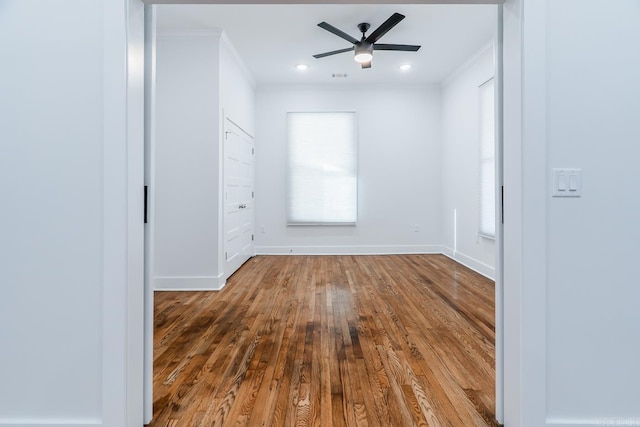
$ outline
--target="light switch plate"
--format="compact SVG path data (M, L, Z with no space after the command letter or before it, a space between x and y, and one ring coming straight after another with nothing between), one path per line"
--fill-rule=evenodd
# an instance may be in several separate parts
M582 189L581 169L573 168L552 168L552 197L581 197Z

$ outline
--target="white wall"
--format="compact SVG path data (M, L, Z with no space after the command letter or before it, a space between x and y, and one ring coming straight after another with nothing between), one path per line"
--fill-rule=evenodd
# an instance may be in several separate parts
M3 154L0 158L2 205L0 215L3 230L2 245L3 296L0 300L2 349L20 349L14 352L0 351L2 374L0 381L0 418L19 419L34 413L53 418L79 417L87 419L100 418L101 351L102 225L102 194L101 179L103 138L101 132L103 95L99 88L102 69L102 34L99 26L101 7L100 3L82 3L74 12L87 18L79 21L74 13L67 16L44 4L35 5L42 15L36 14L38 32L33 38L21 19L35 14L15 1L6 6L0 15L0 44L2 51L2 101L0 105ZM40 73L43 62L47 64L48 74ZM40 120L38 126L31 125L29 117ZM67 28L68 32L55 31L61 26ZM45 18L51 12L57 19ZM84 34L82 38L75 37L75 32Z
M440 96L438 87L385 88L377 87L356 88L276 86L260 87L257 93L256 128L256 253L363 253L440 252L441 235ZM359 124L358 159L358 222L356 226L303 226L287 227L285 206L286 113L290 111L357 111ZM416 224L420 232L413 231Z
M640 79L640 24L640 2L633 0L618 0L609 2L568 0L561 2L547 2L546 19L547 36L546 51L547 71L546 92L548 168L574 167L583 169L583 197L576 199L547 198L548 225L546 232L548 253L547 314L547 416L564 422L575 419L592 420L607 418L626 418L640 426L640 292L637 264L640 254L640 200L636 189L640 187Z
M231 272L224 271L222 232L222 118L223 113L249 133L254 131L254 96L253 79L237 56L229 40L218 30L158 33L156 59L156 111L154 175L154 189L155 193L153 283L155 289L220 289Z
M219 287L218 243L219 199L219 177L220 93L219 48L220 32L190 32L192 33L158 34L157 44L156 93L154 251L153 280L155 289L215 289Z
M243 61L238 55L231 42L223 32L220 45L220 65L221 87L221 105L225 115L229 118L246 132L252 135L255 133L255 83L253 77L246 67Z
M479 86L494 76L493 46L487 46L471 58L444 82L442 89L442 225L443 244L447 254L491 278L495 277L495 245L494 240L479 236L479 189L480 115ZM454 209L457 220L454 228Z
M635 118L639 92L637 55L639 10L635 0L545 2L538 0L507 0L505 4L505 120L505 184L508 196L505 207L505 362L506 388L505 421L507 426L638 425L638 289L635 270L638 205L635 196L638 124ZM3 154L0 158L0 193L5 209L1 210L3 293L0 303L0 395L0 424L29 426L57 424L123 426L130 390L124 380L135 373L126 367L127 290L137 284L128 280L128 219L127 134L127 3L106 0L103 4L68 1L4 0L0 17L1 90L0 119ZM577 201L549 199L549 168L569 164L584 169L585 196ZM619 186L621 177L628 180L629 186ZM72 373L57 381L58 372ZM74 376L79 369L90 378ZM76 351L86 357L75 360Z
M640 41L640 7L635 0L598 1L594 0L541 1L537 0L509 0L505 6L506 29L505 44L505 353L505 423L527 427L549 426L640 425L639 365L640 355L640 289L637 285L638 233L637 219L640 215L640 205L632 189L640 183L637 164L640 123L636 118L640 109L640 58L635 47ZM583 168L583 196L575 199L551 198L551 169L558 167Z
M141 132L141 80L136 72L142 71L141 53L142 3L135 1L112 1L98 2L18 0L2 2L0 17L0 143L3 151L0 157L0 268L2 272L0 306L0 426L93 425L115 427L142 423L141 412L130 404L140 390L135 379L143 348L127 340L143 325L134 310L128 313L128 302L141 296L141 283L129 282L141 273L142 252L134 252L142 240L142 227L129 221L134 216L140 225L141 203L132 206L130 197L141 194L141 185L134 192L128 183L141 183L142 163L137 164L136 149L142 147Z
M255 132L255 82L244 62L235 49L228 37L223 33L221 38L219 63L220 67L220 97L222 113L222 133L230 130L229 125L237 133L237 128L229 124L228 120L247 134L253 136ZM252 246L245 254L228 261L223 257L229 248L225 248L225 221L230 219L224 213L225 180L229 177L232 171L224 171L224 150L226 134L220 133L220 169L222 173L220 180L220 192L219 211L220 219L219 226L218 257L219 273L222 280L226 281L249 257L254 255ZM253 227L247 233L254 234Z

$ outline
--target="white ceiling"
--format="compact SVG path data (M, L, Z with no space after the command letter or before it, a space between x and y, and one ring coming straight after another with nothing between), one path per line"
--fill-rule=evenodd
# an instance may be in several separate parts
M425 84L441 82L477 52L493 41L497 25L495 5L370 5L357 4L341 5L331 4L277 5L157 5L157 27L159 33L188 30L223 29L252 74L258 84ZM362 69L353 59L353 53L349 52L319 59L312 58L314 54L350 47L350 43L318 27L318 23L324 21L359 39L358 22L371 23L370 33L395 12L406 15L405 19L380 39L379 43L415 44L423 46L418 52L375 51L372 69ZM407 72L400 71L399 66L405 63L412 64L412 69ZM296 64L308 64L309 69L303 72L296 70ZM332 74L347 74L347 78L333 78Z

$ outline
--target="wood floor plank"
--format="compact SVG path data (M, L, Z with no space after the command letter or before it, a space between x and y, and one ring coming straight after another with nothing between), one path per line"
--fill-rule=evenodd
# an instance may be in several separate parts
M260 256L252 258L232 276L220 292L157 292L155 296L154 375L154 416L150 427L181 426L307 426L314 427L365 426L398 427L413 426L450 427L497 426L494 413L495 367L494 285L491 281L441 255L376 255L368 256Z

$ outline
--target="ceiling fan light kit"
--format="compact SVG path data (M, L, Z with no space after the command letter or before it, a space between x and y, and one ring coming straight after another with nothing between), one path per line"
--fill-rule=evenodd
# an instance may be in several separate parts
M403 14L395 13L383 23L367 37L366 34L371 25L367 23L362 23L358 24L358 28L362 34L361 40L359 40L325 22L318 23L318 26L350 42L354 45L348 48L312 55L317 59L345 52L354 51L354 58L356 62L360 63L363 69L370 68L374 50L403 51L410 51L414 52L420 49L421 46L417 45L381 44L375 44L379 39L402 20L406 17Z
M364 42L354 48L355 53L354 54L354 58L356 62L363 63L370 62L373 57L373 45L369 43Z

